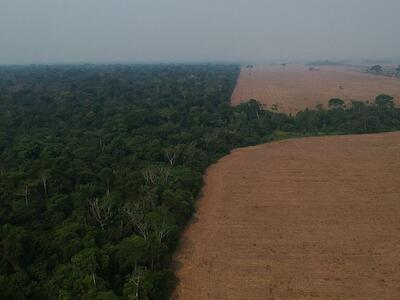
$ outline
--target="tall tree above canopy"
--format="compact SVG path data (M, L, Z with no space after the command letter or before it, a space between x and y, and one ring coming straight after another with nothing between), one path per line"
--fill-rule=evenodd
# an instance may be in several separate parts
M380 108L392 108L394 105L394 99L392 96L384 94L380 94L382 95L378 95L375 100L376 105Z
M336 98L332 98L334 99L330 99L328 103L329 105L329 107L337 109L343 108L345 103L342 99Z

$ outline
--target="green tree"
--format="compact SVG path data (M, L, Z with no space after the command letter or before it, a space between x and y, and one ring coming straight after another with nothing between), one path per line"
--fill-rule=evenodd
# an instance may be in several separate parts
M394 104L393 99L395 99L391 96L384 94L380 94L382 95L378 95L375 100L375 104L377 105L379 109L384 109L393 108Z
M328 103L329 105L329 107L336 109L341 109L343 108L345 103L342 99L337 98L333 98L331 99L330 99Z
M380 65L375 65L369 68L369 69L371 72L380 73L383 71L383 67Z

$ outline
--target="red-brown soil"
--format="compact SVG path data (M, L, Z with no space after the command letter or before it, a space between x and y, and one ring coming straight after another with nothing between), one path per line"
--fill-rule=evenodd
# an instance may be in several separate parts
M400 79L362 73L360 68L346 66L330 67L319 67L319 71L309 71L307 66L296 65L280 66L270 66L260 65L250 69L243 68L239 77L238 82L231 99L231 102L234 106L250 99L255 99L266 105L269 110L273 104L278 104L278 108L280 112L291 113L295 113L306 108L313 108L318 104L322 104L326 105L331 98L340 98L348 100L373 101L377 95L384 93L394 96L398 100L400 100Z
M318 137L288 140L235 150L207 170L202 198L198 201L198 209L195 219L183 235L182 245L176 256L177 275L180 281L173 298L189 300L206 299L400 299L400 133L386 133L373 135Z

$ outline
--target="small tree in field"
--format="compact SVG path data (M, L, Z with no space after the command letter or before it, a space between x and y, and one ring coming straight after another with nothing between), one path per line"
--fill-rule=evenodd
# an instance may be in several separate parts
M398 66L395 70L397 75L399 76L400 74L400 65L398 65Z
M370 67L369 71L377 73L381 73L383 71L383 67L380 65L375 65L371 67Z

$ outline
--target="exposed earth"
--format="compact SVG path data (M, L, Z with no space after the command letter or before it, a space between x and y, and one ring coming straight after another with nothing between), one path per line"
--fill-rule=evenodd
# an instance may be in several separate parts
M278 104L278 111L288 113L295 113L306 108L313 108L318 104L322 104L326 105L331 98L340 98L344 100L348 100L373 101L377 95L384 93L393 96L397 99L400 99L400 79L362 73L361 67L341 66L326 66L316 67L319 71L310 71L308 66L300 65L289 65L285 66L277 65L258 65L251 69L243 68L239 77L237 85L230 101L234 106L250 99L255 99L266 105L267 109L271 109L273 104Z
M193 222L184 233L181 248L175 257L176 273L180 281L173 298L189 300L204 299L400 299L400 132L369 135L301 138L288 140L235 150L207 170L202 198L198 200L198 210Z

